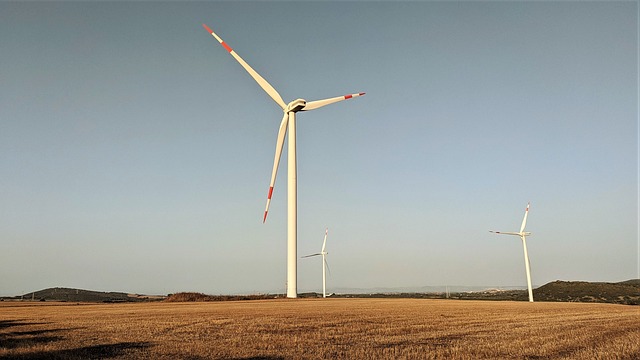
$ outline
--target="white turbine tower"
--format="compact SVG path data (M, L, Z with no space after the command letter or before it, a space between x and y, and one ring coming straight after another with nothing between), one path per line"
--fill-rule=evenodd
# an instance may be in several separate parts
M527 250L526 241L527 236L531 235L531 232L524 232L528 215L530 204L528 203L526 208L524 217L522 222L521 227L519 232L511 232L489 231L497 234L512 235L516 235L520 237L522 241L524 251L525 265L527 279L529 300L531 302L533 302L533 296L531 280L530 267L529 259Z
M322 264L323 286L323 298L326 298L326 269L328 268L328 264L326 260L326 256L329 252L326 252L326 243L328 231L328 229L326 229L322 248L321 252L309 255L303 256L300 258L305 258L317 256L322 256Z
M229 52L263 89L282 109L284 113L278 132L274 161L266 206L263 219L263 224L266 220L267 215L286 134L288 129L289 133L288 152L288 222L287 241L288 245L287 264L287 298L297 298L297 180L296 157L296 112L313 110L337 102L364 95L366 93L356 93L327 99L308 102L302 99L295 99L287 105L277 91L251 67L228 45L206 25L202 24L204 28Z

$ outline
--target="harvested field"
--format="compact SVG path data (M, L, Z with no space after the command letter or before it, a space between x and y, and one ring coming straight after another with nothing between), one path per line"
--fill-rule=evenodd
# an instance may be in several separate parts
M328 359L427 359L432 358L465 359L495 358L506 359L640 359L640 307L608 304L505 302L405 299L280 299L254 301L182 303L89 304L0 302L0 359L76 359L99 358L154 359L287 359L291 358Z

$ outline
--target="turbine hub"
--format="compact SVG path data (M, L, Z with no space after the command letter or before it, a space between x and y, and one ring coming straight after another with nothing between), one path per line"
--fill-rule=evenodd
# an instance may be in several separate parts
M297 112L303 109L306 105L306 101L303 99L297 99L290 102L285 110L285 112Z

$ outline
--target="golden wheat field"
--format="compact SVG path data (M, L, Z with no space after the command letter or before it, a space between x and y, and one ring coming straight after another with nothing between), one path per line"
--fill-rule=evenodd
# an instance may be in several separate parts
M86 304L5 302L0 303L0 359L80 359L103 358L128 359L448 359L640 359L640 307L607 304L506 302L405 299L275 299L273 300L191 303Z

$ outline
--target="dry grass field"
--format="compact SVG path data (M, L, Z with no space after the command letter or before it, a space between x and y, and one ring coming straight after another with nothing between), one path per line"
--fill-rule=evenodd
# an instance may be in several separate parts
M100 358L145 359L427 359L433 358L450 359L640 359L640 307L608 304L503 302L405 299L281 299L273 300L194 303L92 304L0 302L0 359L83 359Z

